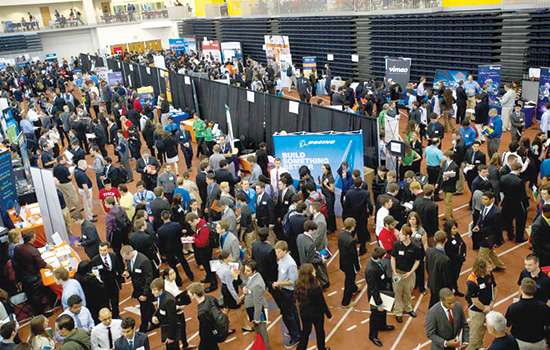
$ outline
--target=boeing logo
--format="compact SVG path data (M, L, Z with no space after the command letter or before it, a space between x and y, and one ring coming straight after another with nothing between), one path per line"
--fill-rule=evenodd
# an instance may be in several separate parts
M316 140L318 141L312 140L308 141L304 140L300 140L299 144L300 148L306 147L310 145L330 145L335 144L336 141L334 140Z

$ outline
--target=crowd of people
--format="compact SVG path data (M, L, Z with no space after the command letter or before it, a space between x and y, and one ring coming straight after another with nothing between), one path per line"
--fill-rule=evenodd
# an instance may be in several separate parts
M33 231L9 231L9 254L14 280L20 282L35 315L31 322L31 337L25 342L18 338L14 320L0 326L1 349L38 350L61 343L62 350L103 349L150 349L147 333L158 327L167 350L195 348L187 340L185 307L196 304L201 350L213 350L233 332L256 332L268 350L270 342L266 325L268 300L275 300L288 333L284 338L284 347L305 350L314 325L318 349L329 349L325 344L324 321L333 316L323 293L332 286L327 264L332 259L327 238L337 234L339 267L345 280L340 307L347 309L357 307L356 295L365 287L357 282L361 256L370 255L363 273L369 302L372 298L369 338L374 345L383 347L379 332L396 329L388 323L386 297L393 297L395 322L403 323L403 316L418 317L412 305L413 290L431 294L425 327L433 349L456 348L481 349L486 331L496 338L489 349L544 349L550 317L550 279L540 268L550 264L550 185L547 133L541 130L533 141L523 135L525 122L518 95L511 84L505 84L501 116L487 105L487 87L481 87L471 76L453 92L445 88L431 90L423 77L415 89L407 87L404 95L397 83L361 83L355 91L348 84L332 94L331 100L355 112L378 116L383 143L402 137L398 120L408 114L404 157L386 154L370 185L348 163L324 164L317 182L307 166L302 166L296 179L282 166L281 159L268 155L265 142L246 160L252 170L242 169L226 135L214 136L209 123L194 112L193 130L197 145L193 147L191 133L172 121L165 95L141 100L133 88L120 83L113 88L93 75L72 73L80 64L75 58L57 65L39 63L0 73L2 96L9 99L11 110L27 140L31 164L52 170L71 245L83 248L84 255L73 278L65 267L53 269L39 256ZM520 300L510 306L505 316L493 310L498 296L495 273L507 269L494 250L508 240L524 243L529 207L533 202L537 212L529 232L533 253L525 257L525 268L519 277ZM469 229L474 251L479 250L466 284L458 282L468 249L453 215L453 196L467 194L469 188L472 219ZM281 74L252 60L237 61L232 78L251 88ZM229 67L191 57L166 54L168 66L220 74ZM51 268L56 284L62 287L62 313L56 317L53 335L46 331L56 298L51 289L43 286L40 269ZM131 279L132 296L139 304L140 316L139 329L133 316L120 319L119 298L125 279ZM336 219L336 178L342 179L342 221ZM509 130L513 135L507 151L499 154L501 134ZM235 312L241 331L229 326L227 315ZM452 148L442 151L442 141L451 132ZM438 201L445 200L444 222L440 223ZM124 60L148 61L149 57L126 54ZM457 298L466 296L469 322ZM4 140L15 158L19 156L17 147ZM191 267L186 258L193 253L198 269ZM366 243L374 239L379 244L369 252ZM7 296L17 292L15 285L6 287ZM486 141L489 158L479 147ZM4 313L10 314L10 305L2 304ZM92 205L94 200L100 200L99 210Z

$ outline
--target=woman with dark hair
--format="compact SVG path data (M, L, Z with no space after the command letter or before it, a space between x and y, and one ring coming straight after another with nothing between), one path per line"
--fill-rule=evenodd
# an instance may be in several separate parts
M302 323L302 330L297 350L305 350L307 347L308 339L312 329L312 325L314 325L317 339L317 349L322 350L331 350L325 344L324 317L326 315L330 319L332 315L325 301L322 290L316 278L316 273L313 265L309 263L301 264L295 286L294 293L299 305L300 316Z
M322 170L323 176L319 179L322 193L325 197L327 205L328 216L327 221L327 230L328 234L336 232L337 226L336 228L335 207L335 183L331 168L328 163L322 166Z
M453 133L456 129L454 122L451 121L451 117L453 116L455 112L453 106L456 102L455 98L454 98L450 89L446 89L443 93L443 97L440 100L441 111L443 115L444 123L444 132L447 133L450 128Z
M399 175L400 180L404 180L404 176L405 172L409 170L413 170L415 163L419 163L422 159L420 155L415 151L412 148L409 141L405 141L405 151L403 156L398 158L400 162L399 167Z
M419 289L422 294L426 294L425 281L425 262L425 252L428 248L428 238L425 230L422 226L421 218L417 212L413 211L409 213L407 220L407 224L412 230L411 240L417 244L418 246L422 247L423 256L419 266L416 271L416 282L415 287Z
M160 123L155 126L153 134L154 146L158 153L157 155L157 159L159 162L161 166L165 160L165 150L163 138L163 135L165 131Z
M51 350L55 349L55 341L51 335L46 331L49 325L49 320L43 315L38 315L33 318L30 323L30 335L28 341L29 344L32 348L32 350L43 350L49 347Z
M74 279L80 282L85 295L86 296L87 306L96 324L100 323L98 316L100 309L107 306L107 301L104 284L97 279L92 273L92 264L90 260L82 260L79 264Z
M520 176L525 182L525 183L529 182L529 187L537 186L538 180L538 170L540 169L535 170L536 161L536 157L531 148L531 143L529 137L522 137L519 142L520 145L517 151L518 156L520 156L525 165L528 159L529 161L527 168Z
M164 147L165 155L167 163L174 164L176 175L179 176L178 164L179 160L178 144L167 130L162 133L162 140Z
M311 177L311 173L309 169L306 165L302 165L299 169L299 173L300 179L297 191L301 191L304 198L307 198L307 194L305 190L307 184L310 183L314 183L314 179Z
M447 240L445 244L445 252L450 259L451 262L450 269L452 285L451 286L456 296L463 297L463 293L459 292L458 285L458 280L462 266L466 258L466 251L467 253L466 245L462 239L460 234L458 231L458 223L453 220L446 220L443 227L444 230L447 234Z
M154 133L155 129L150 119L147 119L147 120L143 129L142 130L142 135L145 142L146 143L152 157L155 157L155 152L154 143L155 145Z
M164 286L164 290L174 296L176 303L177 317L178 321L177 322L180 327L180 334L177 338L181 340L183 349L189 348L188 347L186 332L186 323L184 311L186 305L190 305L191 301L186 291L181 291L176 283L176 276L177 272L171 267L166 267L163 271Z

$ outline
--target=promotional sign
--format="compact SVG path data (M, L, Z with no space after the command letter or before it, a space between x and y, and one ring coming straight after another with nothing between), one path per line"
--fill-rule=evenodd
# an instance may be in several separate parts
M385 59L386 75L385 73L386 81L392 79L404 89L410 80L410 76L411 58L392 58L386 57Z
M489 88L488 93L489 103L490 105L497 104L498 102L497 98L499 94L499 90L501 79L501 65L483 65L478 67L478 82L480 86L487 85Z
M550 68L540 68L539 92L537 108L537 112L536 117L539 121L541 117L546 110L546 105L549 101L550 97Z
M208 61L215 61L222 62L222 57L220 49L220 43L216 41L203 41L202 44L202 52Z
M50 54L46 54L45 57L46 62L53 63L57 62L57 57L56 53L52 53Z
M310 73L311 73L313 68L316 68L316 57L303 57L302 62L303 68L303 72L305 77L309 77Z
M284 56L287 65L291 60L288 36L274 36L266 35L265 37L264 35L266 56L268 60L272 60L276 62L281 68L287 68L280 65Z
M147 87L142 87L137 89L138 94L139 98L143 105L148 100L153 104L151 105L155 105L154 92L154 90L152 86L145 86Z
M168 102L172 102L171 85L170 86L169 72L167 71L162 71L162 76L164 77L166 88L166 98Z
M466 81L468 75L468 71L445 70L437 69L436 72L434 82L434 88L438 85L436 85L441 79L444 83L446 88L448 88L454 91L458 86L459 80Z
M16 120L13 116L10 108L7 108L2 111L2 115L0 116L0 120L3 131L8 140L12 143L16 142L18 133L19 133Z
M3 70L7 68L7 66L5 58L0 58L0 70Z
M116 87L118 83L123 83L123 77L122 72L108 72L107 75L108 78L107 79L108 85L114 87L115 85Z
M124 52L124 47L121 45L115 45L117 46L113 46L113 52L116 54L120 54L123 58Z
M198 52L197 47L196 39L194 38L183 38L185 45L185 53L188 55L193 55L193 54Z
M16 181L13 172L11 157L11 153L7 150L0 153L0 211L5 212L10 209L14 208L17 200L18 199L15 185Z
M95 70L97 75L100 80L104 80L106 81L108 80L108 76L109 70L107 67L96 67L96 69Z
M166 69L165 59L164 56L160 55L155 55L153 56L154 60L154 64L156 68L165 69L166 71L167 67Z
M169 39L169 46L171 51L178 52L185 52L185 41L183 38L180 38L176 39Z
M228 60L232 61L236 58L242 58L242 50L241 43L239 42L223 42L225 43L221 43L221 48L223 55L224 62Z
M312 177L318 185L318 180L322 175L322 166L325 164L330 164L335 181L336 206L335 211L337 215L341 214L341 209L340 200L342 185L342 181L337 171L344 161L348 163L350 171L356 169L363 173L363 138L362 131L342 133L291 133L283 135L274 133L273 138L275 156L280 158L282 162L282 166L289 171L295 181L300 180L299 170L302 165L306 165L309 169Z

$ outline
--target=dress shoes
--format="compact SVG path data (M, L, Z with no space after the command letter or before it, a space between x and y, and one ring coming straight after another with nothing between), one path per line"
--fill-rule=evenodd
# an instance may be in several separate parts
M378 338L370 337L369 338L375 345L379 347L383 347L383 344Z

